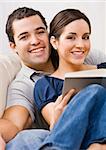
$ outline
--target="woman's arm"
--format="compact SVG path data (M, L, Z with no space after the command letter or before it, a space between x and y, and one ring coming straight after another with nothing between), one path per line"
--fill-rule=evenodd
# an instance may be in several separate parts
M54 102L49 103L43 108L41 112L44 118L50 126L50 129L52 129L54 125L57 121L67 105L67 104L72 96L75 94L75 89L71 89L63 98L62 95L58 97L56 101Z

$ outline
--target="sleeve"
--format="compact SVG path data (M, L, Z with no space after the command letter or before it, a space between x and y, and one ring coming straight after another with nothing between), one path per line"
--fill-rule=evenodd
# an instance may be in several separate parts
M97 69L106 68L106 62L98 64L97 65Z
M42 78L36 82L34 89L34 98L35 104L38 110L38 111L42 111L40 110L46 105L51 102L54 102L57 98L58 97L57 92L56 94L54 87L53 89L53 85L50 84L46 78Z
M29 112L31 116L33 122L35 119L35 114L34 116L35 112L34 105L33 90L34 87L30 84L32 83L27 82L27 84L23 81L25 80L21 81L16 81L14 80L10 85L8 89L7 100L7 104L6 108L8 108L12 106L19 105L25 107Z

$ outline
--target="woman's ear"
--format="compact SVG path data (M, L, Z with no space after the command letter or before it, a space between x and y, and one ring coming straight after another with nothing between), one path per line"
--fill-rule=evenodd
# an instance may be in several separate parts
M57 39L53 36L50 37L50 42L54 49L57 50L58 48L58 43Z

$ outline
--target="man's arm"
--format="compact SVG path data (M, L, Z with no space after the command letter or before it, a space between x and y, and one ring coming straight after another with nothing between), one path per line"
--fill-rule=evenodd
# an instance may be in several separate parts
M13 137L14 138L15 135L20 131L31 126L32 120L28 111L25 107L17 105L15 106L13 106L9 108L5 111L2 119L0 119L0 133L2 137L5 141L6 142L10 141Z

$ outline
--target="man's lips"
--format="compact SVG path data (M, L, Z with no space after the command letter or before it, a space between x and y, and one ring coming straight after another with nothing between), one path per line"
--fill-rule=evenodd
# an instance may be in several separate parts
M44 47L39 47L41 48L35 48L28 51L31 53L39 53L43 51L44 51Z

